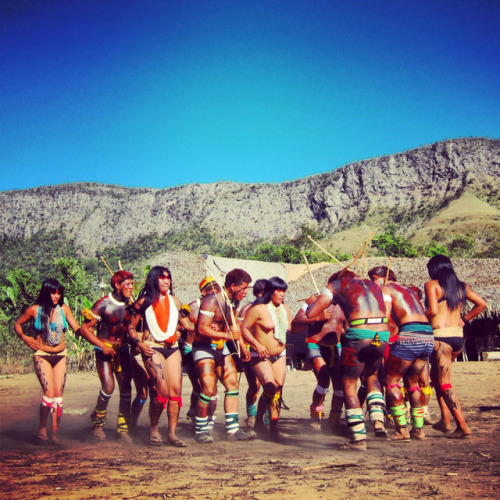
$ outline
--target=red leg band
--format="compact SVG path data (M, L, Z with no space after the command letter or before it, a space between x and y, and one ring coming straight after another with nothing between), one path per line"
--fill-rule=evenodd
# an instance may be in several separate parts
M157 401L163 405L163 408L165 411L169 398L157 396L156 399Z
M450 384L443 384L445 385L441 385L440 387L442 391L445 391L452 388L452 385Z
M422 389L418 386L415 386L410 388L409 387L408 392L420 392L421 390Z
M177 401L179 404L179 408L182 408L182 397L170 397L170 401Z

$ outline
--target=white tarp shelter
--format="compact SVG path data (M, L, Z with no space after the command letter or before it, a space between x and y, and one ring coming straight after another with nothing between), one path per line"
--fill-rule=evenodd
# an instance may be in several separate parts
M201 255L204 257L210 274L216 274L214 277L218 280L223 282L226 274L233 269L238 268L242 269L249 273L252 279L251 287L257 279L268 279L272 277L277 276L288 282L288 277L287 270L284 264L280 263L273 263L260 261L228 258L208 255Z

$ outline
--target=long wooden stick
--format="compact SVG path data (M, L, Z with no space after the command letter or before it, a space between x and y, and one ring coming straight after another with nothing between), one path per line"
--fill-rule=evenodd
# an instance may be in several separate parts
M111 275L115 274L113 272L107 263L104 257L102 256L100 256L101 261L102 261L107 269L110 273Z
M312 281L317 294L319 294L319 289L316 282L309 265L308 259L304 253L302 253L309 275Z
M376 228L369 236L365 241L358 252L357 253L354 257L353 261L343 268L340 274L340 275L350 267L357 261L364 251L367 245L375 235L378 231L379 228Z
M331 258L337 263L341 265L343 265L336 257L329 252L322 246L318 243L309 235L307 235L307 238L319 248L327 255Z
M390 268L391 262L391 258L389 255L387 270L384 282L384 284L388 284L387 283L389 279Z
M224 300L229 307L231 323L234 328L237 324L236 319L234 312L233 305L228 296L225 288L220 282L216 275L218 273L213 273L205 260L204 265L210 276L212 276L218 285ZM239 343L234 338L228 321L225 315L223 310L221 309L222 314L226 323L233 342L237 350L238 355L240 355L240 348Z
M356 259L355 262L359 274L362 279L365 279L358 259Z
M368 274L369 272L366 258L366 254L363 250L363 259L365 270L367 276L368 278Z

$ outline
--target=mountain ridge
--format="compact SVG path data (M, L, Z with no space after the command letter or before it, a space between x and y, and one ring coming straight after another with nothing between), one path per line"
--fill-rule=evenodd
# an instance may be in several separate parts
M119 245L145 234L163 234L197 224L206 227L218 237L252 240L295 236L303 224L316 226L329 236L354 225L372 220L385 221L400 217L410 220L429 218L465 193L472 193L498 209L498 193L500 189L500 139L467 138L444 141L403 152L352 163L331 171L281 183L236 183L228 181L205 184L194 183L170 188L133 188L95 183L76 183L0 192L0 234L10 237L26 238L42 230L63 232L87 256L99 249ZM499 221L494 217L495 227Z

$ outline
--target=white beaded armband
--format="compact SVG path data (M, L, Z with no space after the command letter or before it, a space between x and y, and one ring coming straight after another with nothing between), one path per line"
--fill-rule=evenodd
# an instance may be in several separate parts
M322 289L321 294L327 297L331 300L333 300L333 293L326 287Z

